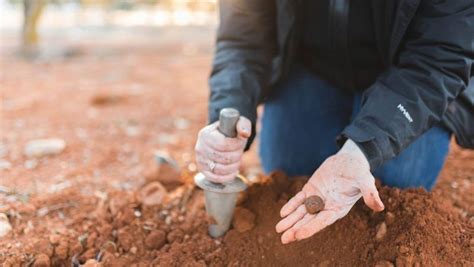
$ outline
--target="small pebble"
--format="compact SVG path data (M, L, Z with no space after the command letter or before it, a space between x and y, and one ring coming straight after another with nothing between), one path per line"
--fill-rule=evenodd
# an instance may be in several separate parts
M7 155L8 151L7 146L1 143L0 144L0 157L5 157Z
M53 234L49 236L49 242L53 245L58 245L60 241L60 235L56 234Z
M36 267L49 267L51 265L50 258L45 254L40 254L36 256L33 266Z
M30 141L26 144L24 150L24 154L28 157L41 157L51 155L55 155L61 153L65 149L66 145L65 141L61 139L57 138L52 138L48 139L38 139Z
M381 241L385 236L387 232L387 226L385 222L383 222L377 226L377 230L376 235L375 237L377 241Z
M135 210L134 213L135 217L137 217L137 218L142 216L142 214L139 210Z
M102 265L96 260L94 259L90 259L88 260L87 260L85 264L81 266L86 267L98 267Z
M387 212L385 216L385 220L387 225L390 225L394 223L395 219L395 215L391 212Z
M142 203L146 206L152 206L157 205L162 203L166 197L167 193L166 189L164 187L160 182L156 181L148 184L141 189L139 193L140 198Z
M12 229L12 227L6 214L2 213L0 213L0 237L2 237L8 234Z
M1 159L0 160L0 170L7 170L11 168L12 166L12 165L9 161Z
M404 254L409 252L409 248L407 246L401 245L399 248L399 252Z
M145 240L145 244L146 248L151 249L149 250L160 249L166 242L166 234L164 231L158 230L154 230L147 236Z
M451 186L453 189L457 189L459 186L459 185L456 181L452 181L454 182L451 182Z
M166 225L170 225L172 221L172 220L171 216L167 216L165 219L165 223Z
M29 160L26 160L24 163L24 168L27 169L32 169L36 168L38 164L37 160L33 159Z
M181 130L185 130L189 128L189 120L188 120L184 118L176 118L174 121L174 125L177 129Z

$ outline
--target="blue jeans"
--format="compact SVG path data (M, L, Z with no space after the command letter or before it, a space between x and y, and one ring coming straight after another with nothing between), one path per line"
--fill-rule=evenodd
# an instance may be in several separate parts
M298 67L291 73L286 81L276 88L274 93L265 103L260 136L260 155L263 168L266 173L276 170L284 170L289 176L306 175L312 175L325 159L338 151L335 139L350 122L352 117L360 110L361 94L352 94L334 87L305 69ZM437 125L421 136L411 144L396 157L386 162L372 174L378 178L386 185L403 188L421 186L428 190L432 188L442 168L449 150L450 131Z

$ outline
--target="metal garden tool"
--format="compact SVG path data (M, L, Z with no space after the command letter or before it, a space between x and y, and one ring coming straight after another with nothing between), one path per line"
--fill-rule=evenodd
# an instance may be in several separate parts
M215 183L208 180L206 178L202 173L198 173L194 178L195 183L204 190L206 211L212 222L209 226L208 230L210 235L215 238L223 235L229 229L233 214L239 192L246 190L247 186L240 177L236 177L231 181L227 183ZM219 120L219 125L218 130L226 137L234 138L237 136L236 125L240 115L237 110L230 108L221 109Z

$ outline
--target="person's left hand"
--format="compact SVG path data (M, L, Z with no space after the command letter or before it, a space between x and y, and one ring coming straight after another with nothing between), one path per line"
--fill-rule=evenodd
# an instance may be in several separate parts
M370 171L369 164L364 154L352 140L348 139L344 145L338 153L330 157L318 168L299 193L289 200L282 208L280 212L282 219L276 226L276 231L283 234L280 241L284 244L303 239L308 238L347 214L353 206L362 196L366 205L375 211L382 211L384 207L377 190L375 186L375 180ZM322 198L325 203L324 209L320 212L316 214L311 214L307 213L304 203L305 198L314 195L316 195Z

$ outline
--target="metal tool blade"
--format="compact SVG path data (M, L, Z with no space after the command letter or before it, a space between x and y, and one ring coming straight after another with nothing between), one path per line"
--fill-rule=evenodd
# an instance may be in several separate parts
M210 235L215 238L223 235L229 229L236 203L239 192L244 191L248 186L238 177L227 183L215 183L208 180L206 178L203 174L199 173L194 178L195 184L204 190L206 211L208 215L215 223L211 223L208 230ZM231 108L226 108L221 110L220 114L218 130L225 136L231 138L235 138L237 134L236 129L236 124L240 117L239 111Z
M215 223L211 223L208 230L210 235L215 238L223 235L229 228L239 192L243 191L248 187L240 178L236 177L232 182L224 184L214 183L206 179L202 173L198 173L194 178L195 183L204 190L206 211L208 215Z

